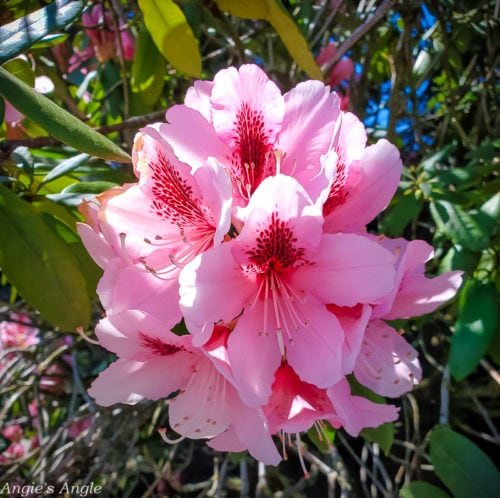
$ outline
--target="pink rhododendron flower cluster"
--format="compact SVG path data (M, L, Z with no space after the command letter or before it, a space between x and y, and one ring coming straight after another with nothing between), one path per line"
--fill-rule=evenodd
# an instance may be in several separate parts
M258 66L246 65L219 71L213 81L198 81L188 91L184 103L167 110L166 122L144 127L135 138L133 157L137 182L107 191L81 208L87 222L79 226L80 235L91 255L104 271L97 290L106 313L95 329L100 344L119 357L93 383L89 391L99 404L136 403L144 399L158 400L177 393L169 402L170 428L182 437L207 438L210 446L221 451L247 451L267 464L278 464L285 450L279 451L272 436L295 437L300 447L300 433L315 426L321 435L324 420L356 437L362 429L398 419L398 407L375 403L351 392L352 378L382 396L399 397L419 381L422 374L415 349L386 320L416 316L433 311L453 296L462 281L459 271L428 279L424 273L425 262L432 257L432 248L422 241L395 240L367 233L366 227L387 205L398 187L402 166L398 150L385 139L368 146L365 129L356 116L340 109L339 96L317 80L301 83L284 95ZM178 333L184 325L188 334Z
M129 30L127 30L122 20L115 22L111 10L104 10L102 4L98 3L82 14L82 23L84 31L88 38L89 44L82 50L74 49L74 53L69 60L69 65L68 72L72 72L85 62L95 56L100 63L104 63L109 60L121 57L127 61L133 60L135 52L135 41L133 36Z

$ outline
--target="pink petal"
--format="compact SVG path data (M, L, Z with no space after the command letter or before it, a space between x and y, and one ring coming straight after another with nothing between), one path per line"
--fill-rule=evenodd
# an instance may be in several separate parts
M214 367L207 358L200 358L187 385L169 404L169 422L172 428L181 435L194 439L212 437L226 430L229 426L231 419L231 406L227 401L226 396L227 382Z
M386 324L381 320L374 320L368 325L362 347L354 369L354 373L358 381L376 393L384 396L397 397L409 391L420 381L422 373L416 350L391 327Z
M252 294L254 283L251 278L247 278L233 259L231 249L234 243L231 241L206 251L184 267L179 276L180 290L180 307L185 318L189 331L196 336L201 334L206 324L209 324L209 335L202 338L195 339L195 344L200 345L208 339L213 329L213 324L219 322L229 323L240 314Z
M265 404L271 394L271 388L274 378L274 374L281 361L281 355L277 339L275 334L276 326L271 314L268 321L269 331L263 331L264 304L258 301L253 308L248 307L239 319L235 328L229 338L228 345L228 355L234 378L234 383L240 397L246 405L256 407Z
M336 121L340 115L339 102L337 94L333 93L319 81L310 81L300 83L285 95L285 117L278 141L278 147L284 154L280 169L283 173L293 175L309 192L308 183L320 172L320 159L333 147L332 139L336 125ZM318 192L310 192L313 199L317 197Z
M187 90L184 102L185 102L185 105L201 113L207 121L211 122L212 116L212 106L210 102L210 97L213 89L214 83L213 81L208 81L198 80Z
M347 432L353 436L358 436L362 429L368 427L377 427L384 423L393 421L397 419L399 409L394 406L382 404L374 403L363 397L351 395L350 388L348 382L344 379L336 385L328 389L328 395L337 413L337 417L329 420L335 428L342 425Z
M328 305L327 309L336 316L345 335L345 339L342 345L342 374L348 374L353 371L355 362L360 350L366 327L371 316L372 307L366 304L359 304L354 307L341 307L333 305Z
M164 321L165 328L169 330L182 319L178 301L178 284L175 278L168 280L164 280L149 272L130 266L124 266L122 261L114 260L107 268L98 285L98 293L103 305L109 313L116 313L129 309L139 309L154 316L159 319Z
M283 363L277 370L271 397L264 410L269 422L271 433L282 431L289 433L295 433L306 431L317 421L328 417L334 414L334 409L324 389L320 389L314 385L301 381L289 364Z
M104 269L116 255L111 246L105 241L104 237L93 229L88 225L83 223L77 223L77 231L86 249L97 264Z
M158 400L183 387L186 383L191 373L190 368L186 368L186 362L175 355L167 362L163 357L150 359L144 362L138 362L125 359L119 359L113 363L97 377L87 392L102 406L110 406L117 403L135 404L144 399Z
M395 299L391 310L383 318L390 320L398 318L407 318L421 315L432 312L455 296L462 283L462 271L452 271L434 278L428 278L423 275L414 274L407 277L404 281Z
M229 144L232 149L236 148L235 126L243 104L247 105L253 115L261 117L264 125L262 132L268 136L268 142L273 143L283 121L284 109L283 98L279 89L257 65L242 65L238 70L232 67L218 72L215 77L210 100L212 105L212 122L218 134L225 143Z
M300 267L293 273L292 280L294 287L305 289L307 293L315 295L326 304L335 304L339 306L353 306L359 303L371 303L382 297L393 289L395 280L394 259L392 255L376 243L362 236L338 233L324 235L313 265Z
M164 322L153 317L142 311L134 310L127 310L120 313L109 315L99 321L96 327L96 332L100 345L113 352L122 358L126 358L137 361L144 361L155 356L170 356L176 354L189 355L192 348L189 336L178 336L169 331Z
M350 163L348 175L357 175L357 180L355 184L350 184L349 188L344 192L345 198L342 203L338 205L327 215L327 231L359 231L387 206L397 189L401 175L402 165L397 148L386 140L381 138L377 143L366 148L364 153L358 163Z
M305 303L294 303L297 314L306 318L305 324L297 321L296 328L290 334L290 340L284 337L286 356L289 364L303 381L325 389L339 381L343 374L342 369L342 348L344 340L344 333L336 317L327 310L325 306L310 298Z
M206 163L208 157L214 157L226 163L230 161L231 152L228 146L221 140L210 122L197 111L187 106L179 105L173 107L168 110L166 115L167 123L163 124L159 127L159 132L164 139L170 144L179 160L191 165L195 171Z

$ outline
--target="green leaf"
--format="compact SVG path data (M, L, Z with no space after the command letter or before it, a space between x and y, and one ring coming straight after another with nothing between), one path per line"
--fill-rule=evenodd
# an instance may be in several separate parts
M316 424L307 431L307 434L309 438L319 450L321 452L325 454L329 454L335 437L335 429L326 421L320 421L321 426L320 433L316 426Z
M490 498L497 498L500 487L500 476L498 470L488 456L478 447L464 436L455 432L447 426L437 426L430 434L430 458L436 474L449 489L454 498L469 498L473 497Z
M423 481L413 481L403 487L400 491L400 498L449 498L449 496L446 492L439 488L433 485Z
M471 373L485 354L496 330L498 317L496 301L496 290L493 282L484 283L471 278L465 285L460 294L459 301L459 308L455 331L452 337L449 363L452 376L457 380L461 380Z
M133 92L140 93L143 100L146 105L153 105L159 98L163 90L166 71L166 67L164 59L162 55L158 50L149 32L145 29L140 29L137 39L134 59L131 72L131 87Z
M392 446L394 439L394 432L395 434L394 425L392 422L388 422L381 425L375 428L366 428L361 431L360 435L367 440L374 443L377 443L387 456L388 455Z
M0 45L2 48L0 56L0 64L1 64L27 51L30 47L53 31L63 28L78 16L82 10L84 5L83 1L56 0L47 6L1 27L0 30Z
M407 225L418 217L423 204L423 199L419 199L416 197L414 191L406 195L399 196L395 203L384 216L381 225L381 231L388 236L400 236Z
M21 58L17 58L6 62L3 66L7 71L15 76L20 79L31 87L34 87L35 81L35 75L32 68L30 63L26 60Z
M482 205L478 211L477 216L480 223L490 235L493 231L498 225L498 220L500 216L500 193L497 193Z
M173 0L139 0L139 6L144 16L144 22L156 45L161 54L178 70L190 76L197 77L201 77L202 62L197 41L190 26L187 21L185 16L181 9L177 6Z
M269 16L268 0L240 0L236 1L232 0L215 0L220 9L235 16L246 19L265 19Z
M84 153L69 158L61 162L46 175L41 182L41 185L46 184L69 173L88 161L89 155Z
M283 5L280 0L258 0L254 1L248 0L235 2L234 0L215 0L221 9L233 15L246 19L267 19L277 32L283 43L299 67L307 73L311 78L323 80L323 75L312 54L308 47L307 42L296 24Z
M91 308L85 281L82 275L79 264L64 241L55 234L46 224L40 214L35 212L31 206L2 185L0 185L0 229L2 236L0 240L0 266L10 282L30 305L39 310L45 318L63 329L71 330L79 326L88 327Z
M42 215L44 220L51 229L64 241L76 260L78 264L86 284L87 294L90 299L97 299L96 290L99 279L102 275L102 270L98 267L85 248L78 234L64 222L45 212ZM40 206L43 208L43 204Z
M79 120L43 95L38 93L30 87L4 69L0 67L0 94L21 112L47 131L50 135L82 152L105 159L120 162L131 162L130 156L114 143Z
M438 274L442 274L454 270L462 270L469 274L472 274L476 268L479 258L479 254L457 245L451 247L443 258L438 269Z
M473 251L481 251L489 246L490 239L490 235L487 229L483 225L479 224L475 217L465 211L458 205L442 200L436 200L430 204L431 213L438 229L442 232L455 243Z
M312 54L308 47L306 39L302 35L296 24L285 9L280 0L268 0L269 14L268 19L279 35L282 41L299 67L309 75L309 77L322 81L323 75Z

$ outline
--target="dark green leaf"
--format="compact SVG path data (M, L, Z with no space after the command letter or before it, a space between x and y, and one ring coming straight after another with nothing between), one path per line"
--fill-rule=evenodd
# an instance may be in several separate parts
M439 231L443 233L455 243L473 251L481 251L489 246L490 235L484 226L480 225L474 216L465 211L459 206L443 200L437 200L430 205L432 215Z
M0 64L25 52L34 44L53 31L63 28L78 16L82 10L84 5L83 1L56 0L49 5L30 14L5 25L0 28L0 45L2 48L0 55Z
M492 231L498 226L498 222L500 215L500 193L497 193L482 205L478 211L477 215L478 221L485 229L491 236Z
M48 320L64 329L71 330L79 326L87 327L90 319L90 303L85 282L79 264L64 241L55 234L46 224L40 214L35 212L31 206L0 184L0 224L2 236L0 240L0 266L11 284L16 287L24 299Z
M367 440L371 442L377 443L387 456L388 455L392 446L394 439L394 424L390 422L391 423L385 423L375 428L366 428L362 430L360 435Z
M36 92L29 86L0 67L0 94L4 97L16 108L56 138L82 152L105 159L120 162L131 162L130 156L114 143L79 120L43 95Z
M385 214L381 223L381 231L388 236L396 237L402 234L405 227L413 220L417 218L423 204L423 200L416 197L414 191L406 195L400 195L397 199L394 206Z
M469 498L473 497L490 498L497 498L500 487L500 476L497 469L489 457L478 447L465 437L446 426L438 426L431 432L430 441L430 457L436 474L449 489L454 498Z
M423 481L413 481L403 487L400 491L400 498L449 498L448 494L439 488L433 485Z
M465 285L460 294L458 317L455 330L452 339L449 363L451 373L456 380L461 380L472 372L486 352L497 326L498 315L497 310L496 290L493 282L484 283L471 278Z

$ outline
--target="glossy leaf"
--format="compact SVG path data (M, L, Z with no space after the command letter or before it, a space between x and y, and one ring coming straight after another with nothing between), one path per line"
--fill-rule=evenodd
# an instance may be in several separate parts
M9 281L29 304L40 311L45 318L63 329L71 330L79 326L87 327L90 317L90 303L85 282L78 262L64 241L51 230L40 215L26 202L20 199L6 187L0 185L0 224L2 236L0 240L0 266Z
M82 152L105 159L120 162L131 162L130 156L114 143L82 122L78 119L43 95L38 93L29 86L0 67L0 94L21 112L47 131L50 135Z
M30 47L50 33L66 26L79 15L84 6L84 2L79 0L75 1L61 0L56 0L47 6L1 27L0 28L0 45L2 49L0 53L0 65L5 62L28 50Z
M323 80L323 75L312 54L308 47L307 43L294 21L283 6L280 0L268 0L269 14L268 19L279 35L282 41L299 67L308 74L311 79Z
M145 24L159 51L176 69L190 76L197 77L201 77L201 70L202 66L198 43L182 11L173 0L139 0L139 6L143 13Z
M500 193L498 193L493 196L481 206L478 212L478 219L482 226L484 226L489 233L491 234L498 225L498 221L500 216Z
M240 0L236 2L233 0L216 0L216 2L222 10L240 18L249 19L265 19L269 16L268 0Z
M477 496L483 498L497 498L500 487L500 474L490 458L475 444L465 437L446 426L438 426L430 433L430 455L431 461L434 466L434 472L449 489L454 498L469 498Z
M312 54L303 35L301 33L297 25L283 6L280 0L265 0L237 2L226 0L216 0L219 7L223 10L241 18L250 19L260 18L268 20L277 32L283 43L299 67L307 73L311 78L323 80L323 75Z
M413 192L406 195L401 195L395 203L384 216L381 225L381 231L388 236L400 236L407 225L413 220L417 218L423 204L423 200L417 198Z
M486 227L478 223L475 217L465 211L458 205L442 200L437 200L430 205L432 215L437 225L439 230L449 237L453 242L474 251L480 251L489 246L489 233Z
M131 87L133 92L140 93L145 104L150 105L154 104L161 95L164 85L164 79L166 72L166 67L164 59L162 55L158 50L149 32L145 29L141 29L138 35L134 60L132 67L131 78Z
M461 380L471 373L485 354L488 348L497 327L498 315L496 300L496 290L493 282L484 283L471 278L460 293L458 317L454 334L452 338L449 363L451 373L456 380Z
M50 171L42 180L41 184L46 184L69 173L88 161L89 155L84 153L69 158L63 161Z
M436 486L426 482L422 481L413 481L403 487L400 491L400 498L449 498L449 495L444 491Z

